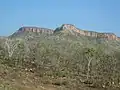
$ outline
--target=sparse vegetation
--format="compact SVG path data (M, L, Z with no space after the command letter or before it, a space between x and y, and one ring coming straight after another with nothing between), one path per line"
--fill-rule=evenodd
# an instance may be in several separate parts
M108 90L114 90L120 89L120 73L119 71L120 67L119 54L120 54L119 50L120 46L119 42L115 41L117 42L112 43L112 41L106 42L106 41L88 37L81 36L77 36L65 35L60 34L58 35L50 35L48 36L44 35L40 35L37 37L27 37L27 35L25 39L17 37L6 39L1 39L0 46L0 84L2 88L5 86L15 88L15 89L16 90L23 90L19 88L21 84L21 86L30 86L37 87L43 85L51 85L60 88L60 86L65 90L89 90L86 88L92 88L94 90L104 90L104 88L108 88ZM8 90L14 90L14 89L6 89ZM58 90L62 90L60 89L55 89Z

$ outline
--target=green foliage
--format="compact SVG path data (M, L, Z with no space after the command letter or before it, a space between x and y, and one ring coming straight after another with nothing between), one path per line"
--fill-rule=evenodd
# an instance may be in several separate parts
M120 75L119 71L120 67L120 63L119 59L120 59L119 55L119 51L115 49L115 45L113 48L113 44L108 45L106 42L92 38L84 37L81 36L79 37L68 35L51 35L53 36L39 35L41 36L32 38L26 37L26 39L22 39L17 38L11 40L15 41L18 39L19 43L13 53L12 57L9 57L7 52L7 48L4 48L3 44L1 42L0 47L0 64L5 65L15 69L22 70L26 72L30 72L34 74L40 78L49 78L49 79L53 85L62 85L67 87L70 85L77 85L74 87L78 88L81 83L83 84L87 84L92 85L95 87L103 87L103 85L110 87L110 86L114 86L119 86ZM58 79L60 78L64 78L66 79L60 82ZM120 46L117 41L117 48L120 47ZM43 80L43 81L47 82L47 79ZM112 85L112 82L116 82L114 83L116 84ZM87 82L86 80L87 77Z

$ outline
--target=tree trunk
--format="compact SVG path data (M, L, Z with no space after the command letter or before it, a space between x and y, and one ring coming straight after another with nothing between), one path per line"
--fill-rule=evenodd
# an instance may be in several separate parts
M92 59L88 59L87 71L87 81L89 79L90 75L90 67Z

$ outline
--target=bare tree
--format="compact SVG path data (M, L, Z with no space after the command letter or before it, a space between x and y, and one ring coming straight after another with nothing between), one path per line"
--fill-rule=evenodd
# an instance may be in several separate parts
M90 71L91 71L90 67L95 54L95 50L92 48L89 49L89 47L85 52L85 57L87 60L88 61L87 66L87 79L89 79L90 75Z
M20 42L20 40L15 40L9 39L7 38L5 42L4 48L7 49L8 55L9 57L13 57L12 56L14 52L17 48L17 47Z

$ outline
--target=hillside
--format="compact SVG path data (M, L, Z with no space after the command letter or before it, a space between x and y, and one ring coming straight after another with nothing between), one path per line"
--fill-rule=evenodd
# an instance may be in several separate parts
M87 36L97 38L102 38L108 40L115 40L120 41L120 37L118 37L113 33L103 33L92 31L83 30L78 28L71 24L63 24L63 25L59 27L54 30L46 28L34 27L22 27L16 32L11 36L16 36L26 32L26 33L30 32L29 33L33 32L31 33L42 34L48 34L48 35L56 33L60 33L69 34L77 36L82 36L80 35L84 36Z
M119 73L120 65L120 42L119 37L112 33L102 33L91 31L83 30L78 28L73 25L69 24L63 24L63 25L59 27L54 30L45 28L35 27L22 27L13 34L8 37L6 37L0 38L0 87L4 90L59 90L120 90L120 71Z

